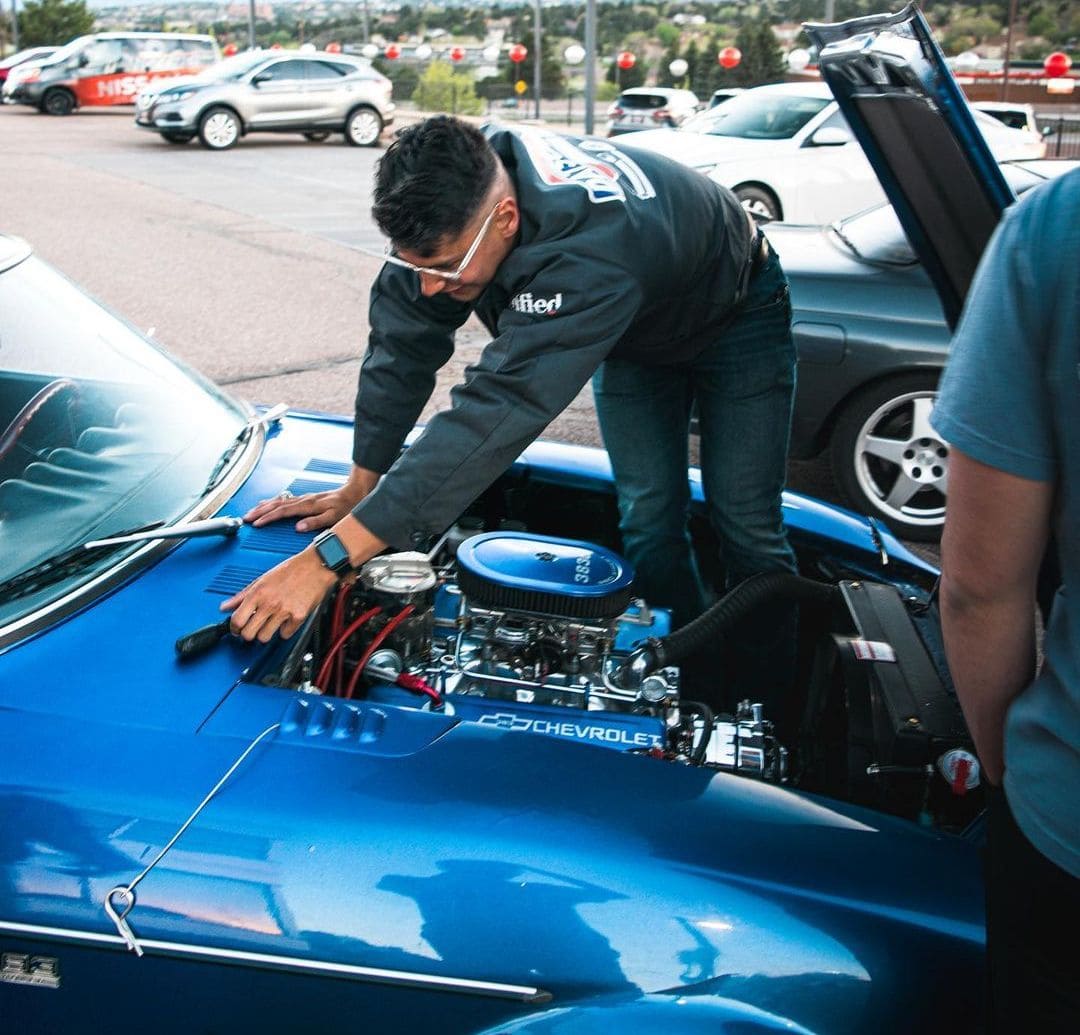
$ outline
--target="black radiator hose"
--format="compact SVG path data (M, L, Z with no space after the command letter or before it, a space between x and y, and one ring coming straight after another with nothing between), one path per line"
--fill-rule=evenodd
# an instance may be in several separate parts
M841 598L838 586L819 582L783 570L754 574L724 595L719 601L691 622L665 637L649 639L631 653L619 669L616 681L626 688L637 686L646 675L660 668L677 663L703 649L737 622L763 604L779 600L828 605Z

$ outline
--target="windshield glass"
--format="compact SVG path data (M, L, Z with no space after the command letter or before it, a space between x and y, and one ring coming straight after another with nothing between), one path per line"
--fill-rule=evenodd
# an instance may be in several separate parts
M225 59L202 71L199 75L188 81L204 83L238 80L254 67L267 61L271 55L264 51L255 51L236 55Z
M830 102L827 98L766 91L762 92L751 90L730 99L687 120L680 131L720 136L754 139L786 139L793 136Z
M905 234L893 207L886 202L833 224L833 228L845 247L854 251L857 257L867 262L891 265L910 265L916 263L918 259ZM1012 163L1002 163L1000 167L1014 194L1019 195L1044 181L1045 177L1030 168Z
M51 65L61 63L69 59L80 52L93 37L91 36L82 36L73 40L53 53L43 60L43 64Z
M238 405L164 355L134 329L104 309L44 263L32 257L0 274L0 582L82 542L152 522L177 520L196 505L219 456L244 425L247 417ZM0 625L66 591L116 560L121 554L108 554L87 569L26 598L0 604Z

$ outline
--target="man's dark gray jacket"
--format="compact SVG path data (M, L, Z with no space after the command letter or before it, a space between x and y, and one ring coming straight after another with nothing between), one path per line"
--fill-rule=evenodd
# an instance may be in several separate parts
M743 295L750 275L752 230L737 198L702 175L657 154L620 147L598 139L572 139L542 130L491 130L488 137L515 184L521 219L519 239L481 298L461 304L442 293L425 299L414 271L385 264L371 292L369 346L361 370L357 397L353 460L358 466L387 474L353 513L370 531L396 548L412 548L421 538L442 532L572 400L609 355L654 366L685 362L707 347L723 347L722 328ZM433 417L422 436L399 457L401 445L433 390L436 372L452 355L454 334L474 310L494 338L452 393L452 408Z

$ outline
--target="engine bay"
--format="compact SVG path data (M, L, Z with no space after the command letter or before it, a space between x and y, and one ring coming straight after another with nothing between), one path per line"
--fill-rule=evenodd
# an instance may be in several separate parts
M673 643L671 613L635 596L632 568L615 551L594 543L505 527L483 532L478 521L463 518L430 551L380 555L345 580L258 680L266 685L385 707L423 709L499 729L562 739L686 765L701 766L838 797L948 829L962 829L980 810L978 764L947 678L937 672L934 645L922 639L937 623L922 600L904 599L891 585L852 580L829 584L795 576L764 590L767 595L812 591L803 601L798 688L783 716L770 715L760 700L698 701L687 696L681 659L666 661L664 646ZM721 641L737 611L741 636L761 595L748 580L739 608L738 589L716 607L709 638Z

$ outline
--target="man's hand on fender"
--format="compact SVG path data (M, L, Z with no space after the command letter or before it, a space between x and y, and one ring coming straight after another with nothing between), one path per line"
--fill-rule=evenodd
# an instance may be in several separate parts
M295 498L284 494L262 501L244 515L244 521L259 527L283 519L300 518L295 525L297 532L314 531L333 526L346 515L372 491L380 476L375 472L354 466L347 482L339 488L324 492L306 494Z

